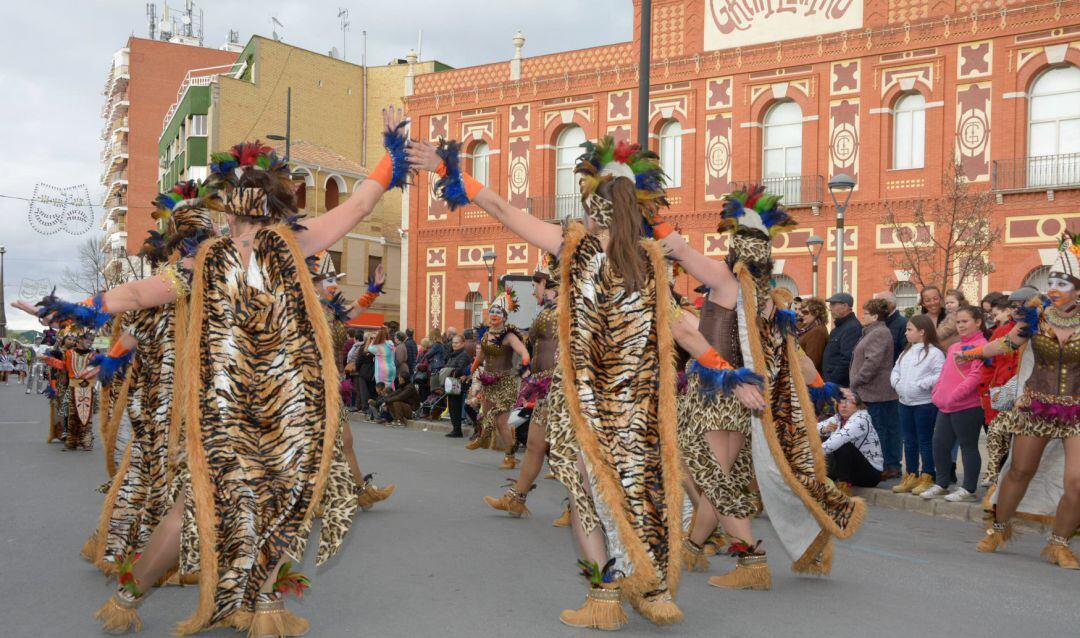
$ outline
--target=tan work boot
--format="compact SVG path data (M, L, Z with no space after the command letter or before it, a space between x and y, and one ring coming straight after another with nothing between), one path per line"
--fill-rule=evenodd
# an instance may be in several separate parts
M685 570L693 572L703 572L708 570L709 566L709 560L705 557L703 547L698 545L688 538L684 538L682 550L682 563Z
M552 523L553 526L563 528L570 527L571 523L571 515L569 506L567 506L563 513L556 519Z
M517 457L508 453L504 458L502 464L500 465L500 469L509 470L516 469L518 462Z
M909 492L915 495L920 495L935 484L933 476L927 473L919 475L917 482Z
M915 473L907 473L900 483L892 488L892 492L898 494L911 492L914 487L918 484L919 478Z
M1055 534L1051 534L1048 542L1040 554L1051 563L1063 568L1074 570L1080 569L1080 561L1068 546L1068 539Z
M397 487L393 483L384 487L380 488L374 485L370 478L374 475L370 474L364 477L364 481L357 487L357 495L358 505L365 511L369 511L376 503L387 500Z
M484 496L484 501L491 507L497 510L504 511L513 517L530 517L531 513L526 506L526 496L518 492L514 487L510 487L502 497L496 498L488 496Z
M720 588L743 590L771 590L771 572L767 563L766 554L750 554L739 557L735 569L721 576L711 577L708 581L709 585Z
M575 610L563 610L560 615L560 621L569 626L581 628L587 628L611 631L617 630L629 622L620 600L620 590L618 585L606 584L601 586L589 589L585 603L579 608Z

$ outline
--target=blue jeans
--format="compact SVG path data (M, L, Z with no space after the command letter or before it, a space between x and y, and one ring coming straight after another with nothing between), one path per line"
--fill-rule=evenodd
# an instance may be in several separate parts
M880 439L884 461L884 470L900 470L902 446L898 410L898 400L880 402L866 402L867 407L874 427Z
M903 437L906 472L919 474L924 473L936 477L932 445L934 426L938 410L933 403L909 406L899 403L898 411Z

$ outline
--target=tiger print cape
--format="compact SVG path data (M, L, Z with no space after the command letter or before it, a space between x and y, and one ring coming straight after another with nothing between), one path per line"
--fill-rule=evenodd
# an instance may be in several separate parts
M181 636L230 623L235 613L253 611L258 593L293 546L322 496L339 426L338 376L329 330L303 257L290 229L280 224L256 232L250 260L245 264L231 238L204 241L197 254L192 283L188 329L183 342L177 380L187 436L187 463L191 476L191 492L198 531L200 596L196 612L176 627Z
M586 516L595 520L596 509L608 525L609 553L624 549L627 575L622 582L623 590L632 595L650 596L669 591L673 596L679 579L683 495L676 432L674 350L670 324L674 309L661 248L651 239L641 242L647 265L646 279L639 292L627 292L620 276L607 266L598 238L586 234L583 224L575 223L566 228L560 261L561 279L558 300L558 360L552 384L550 427L562 430L568 420L573 443L584 456L601 502L585 502ZM575 497L581 481L575 468L555 472Z
M114 446L121 418L126 410L132 427L131 438L106 495L95 532L97 546L94 555L94 564L107 573L112 573L130 552L142 552L153 530L171 507L170 488L172 473L170 466L170 444L180 426L174 413L175 340L178 322L185 312L177 307L185 305L182 299L176 303L127 313L120 328L138 341L133 359L123 380L110 385L118 387L102 427L106 445Z
M740 285L737 309L741 350L745 365L764 377L763 392L767 406L765 411L751 418L751 447L756 478L769 519L787 552L794 558L793 572L826 575L830 572L833 554L832 538L848 539L860 526L866 513L866 503L861 499L847 496L827 479L825 459L805 378L798 363L798 350L794 335L785 333L775 321L776 314L766 317L759 311L770 296L776 308L786 307L785 291L770 290L768 274L754 277L744 261L738 261L732 269ZM767 250L768 242L763 239L761 249Z

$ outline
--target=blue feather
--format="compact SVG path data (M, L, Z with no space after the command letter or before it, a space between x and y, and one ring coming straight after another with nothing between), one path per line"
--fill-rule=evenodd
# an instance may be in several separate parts
M477 342L481 342L485 336L488 330L488 326L481 324L475 327L475 336Z
M337 321L344 323L348 322L350 318L349 313L350 308L342 293L337 292L332 299L321 299L321 302L327 306L333 313Z
M406 154L406 145L409 140L405 131L409 120L403 120L393 129L387 129L383 134L384 146L392 162L392 175L389 188L404 188L410 167Z
M52 399L57 396L56 390L51 386L47 386L44 393L47 398Z
M112 315L102 310L103 298L102 292L93 297L93 306L88 306L64 301L52 295L39 302L38 316L43 317L53 313L52 322L71 321L83 327L94 329L100 329L111 319Z
M284 224L293 231L296 232L307 230L307 227L299 223L299 220L305 216L303 215L291 215L285 218Z
M460 148L458 143L454 141L445 141L440 144L437 154L442 158L447 173L435 184L435 189L441 199L445 201L451 211L470 203L461 175L459 154Z
M715 396L718 392L727 395L731 394L737 385L745 383L759 385L763 383L763 377L746 368L733 369L729 368L721 369L710 368L702 365L695 360L691 365L688 374L694 374L698 376L700 381L699 390L702 394L711 397Z
M221 174L228 173L240 165L236 159L227 161L215 163L211 164L211 172Z
M1022 308L1020 321L1027 325L1020 328L1017 335L1024 338L1030 338L1038 324L1039 320L1039 308L1036 306L1026 305Z
M791 335L795 334L797 330L796 325L796 313L788 309L778 309L775 314L774 323L780 330L783 335Z
M832 382L828 382L820 387L808 387L810 397L816 406L822 406L833 401L839 400L842 395L840 386Z
M376 284L373 278L369 278L367 284L367 292L377 294L383 294L384 290L384 284Z
M118 357L113 357L106 355L95 355L90 359L90 364L100 367L98 376L103 384L108 384L112 382L113 378L117 376L121 379L126 368L130 363L134 355L134 351L130 351Z

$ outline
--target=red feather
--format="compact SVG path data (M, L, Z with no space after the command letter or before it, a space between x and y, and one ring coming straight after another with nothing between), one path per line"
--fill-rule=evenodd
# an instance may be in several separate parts
M762 186L754 186L751 190L746 202L743 203L744 208L752 209L756 203L765 192L765 188Z
M639 144L630 144L624 140L618 141L618 143L614 152L614 160L625 164L630 158L634 154L640 149Z

